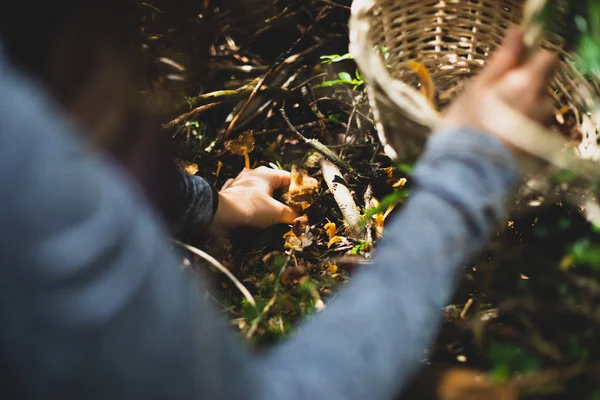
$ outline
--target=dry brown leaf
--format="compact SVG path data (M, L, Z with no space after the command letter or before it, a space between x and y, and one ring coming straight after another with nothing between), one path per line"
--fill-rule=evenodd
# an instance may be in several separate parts
M198 164L194 163L189 163L185 161L181 160L180 163L181 168L188 174L194 176L199 171L199 167Z
M295 165L293 164L291 174L291 181L289 189L283 196L284 201L291 207L300 212L302 212L308 208L312 203L320 184L318 180L309 176L305 171L300 169Z

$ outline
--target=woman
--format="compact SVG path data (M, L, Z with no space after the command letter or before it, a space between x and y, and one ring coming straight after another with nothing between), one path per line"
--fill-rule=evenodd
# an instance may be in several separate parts
M485 70L457 100L444 117L442 128L434 134L414 173L416 185L408 204L388 227L373 267L360 271L324 312L303 324L295 334L263 356L250 354L189 279L178 271L178 259L170 250L168 235L142 195L117 165L106 157L87 148L44 92L25 76L14 69L3 54L0 58L0 225L3 229L0 255L0 398L71 398L332 399L393 399L416 369L440 322L441 309L450 298L460 267L482 247L505 211L504 201L520 175L512 149L484 131L478 114L482 96L493 91L519 112L544 122L551 111L539 109L545 102L544 88L556 59L543 51L523 62L523 34L512 31ZM264 207L259 214L273 221L283 220L273 207ZM273 205L264 189L261 203ZM275 183L284 185L286 178L280 175ZM270 190L274 184L267 183L261 187Z

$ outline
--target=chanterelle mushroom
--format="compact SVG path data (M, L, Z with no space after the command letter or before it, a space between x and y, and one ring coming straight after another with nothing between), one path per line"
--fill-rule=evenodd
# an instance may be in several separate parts
M244 156L245 164L245 169L250 169L250 164L249 153L253 151L255 142L253 135L251 131L246 131L240 135L237 139L225 142L225 148L232 153L237 155Z

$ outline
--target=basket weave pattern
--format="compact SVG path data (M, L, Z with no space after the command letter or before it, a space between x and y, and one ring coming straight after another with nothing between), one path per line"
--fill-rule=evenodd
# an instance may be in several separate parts
M466 79L477 73L483 66L491 54L502 42L508 28L523 21L524 0L354 0L351 23L351 50L364 77L375 115L379 122L378 131L388 153L393 157L409 155L422 150L426 136L439 122L439 112L464 86ZM561 55L561 62L555 78L551 81L551 92L557 103L557 109L567 105L577 113L580 122L600 96L600 88L586 80L575 68L569 54L562 50L561 38L545 41L544 46L558 51ZM425 103L420 93L416 90L419 80L407 66L407 61L416 60L427 68L436 86L436 106ZM580 148L596 147L596 136L594 128L584 140ZM597 157L598 151L585 155L591 158Z

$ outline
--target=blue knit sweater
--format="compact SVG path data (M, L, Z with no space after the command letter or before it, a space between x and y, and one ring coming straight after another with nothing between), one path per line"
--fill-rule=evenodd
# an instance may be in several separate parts
M57 399L334 399L392 399L419 365L440 323L441 311L450 298L462 265L483 246L503 214L505 197L519 174L511 154L499 141L468 129L436 132L415 171L416 188L401 214L390 224L379 247L374 265L358 272L325 311L308 320L289 338L265 354L254 355L205 299L197 285L179 270L179 260L170 247L167 230L153 213L132 181L116 166L81 143L67 123L36 86L12 69L0 54L0 398ZM205 201L190 201L185 217L205 224L212 215L211 196ZM193 200L208 187L194 179L183 186Z

